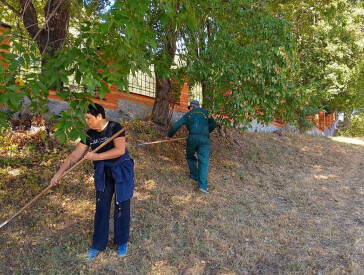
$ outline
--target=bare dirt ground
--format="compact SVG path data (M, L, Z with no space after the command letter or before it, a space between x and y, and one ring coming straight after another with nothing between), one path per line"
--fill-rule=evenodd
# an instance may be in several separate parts
M84 165L13 221L0 230L0 273L5 274L225 274L364 274L364 215L363 210L364 196L364 144L354 139L315 137L290 133L267 134L259 133L240 134L231 130L225 138L213 133L209 177L211 195L197 193L196 183L187 178L188 171L184 155L185 141L144 146L132 146L139 142L158 140L164 138L152 124L143 122L127 123L129 150L135 160L136 186L132 207L131 236L128 255L124 260L117 257L111 234L109 246L92 263L85 260L85 254L91 243L93 227L94 197L91 164ZM13 214L47 186L51 177L74 144L59 146L56 140L48 136L44 139L19 132L4 132L0 137L0 222ZM186 135L186 131L179 131L179 137Z

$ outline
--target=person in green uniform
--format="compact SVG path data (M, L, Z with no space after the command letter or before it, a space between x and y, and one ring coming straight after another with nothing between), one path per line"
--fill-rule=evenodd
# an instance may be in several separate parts
M210 147L210 140L209 135L216 128L216 123L213 117L209 116L208 111L200 107L199 102L193 99L188 107L189 111L181 119L174 123L168 134L168 138L172 138L179 128L185 124L189 132L189 135L187 139L186 150L186 157L190 172L190 178L198 182L198 189L204 193L209 193L207 178L209 161ZM197 159L195 156L195 152L197 152Z

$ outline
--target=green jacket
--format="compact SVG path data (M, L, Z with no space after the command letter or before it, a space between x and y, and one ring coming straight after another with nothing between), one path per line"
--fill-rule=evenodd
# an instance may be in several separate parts
M202 134L208 136L210 132L214 130L216 126L216 123L213 117L209 117L208 111L202 108L195 108L184 115L181 119L174 123L168 134L168 137L173 137L177 130L185 124L190 134Z

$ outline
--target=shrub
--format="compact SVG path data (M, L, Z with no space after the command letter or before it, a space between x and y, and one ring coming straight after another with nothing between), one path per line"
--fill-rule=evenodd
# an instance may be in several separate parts
M351 137L359 137L364 136L364 113L361 113L353 115L350 124L342 131L340 131L340 134L344 136Z

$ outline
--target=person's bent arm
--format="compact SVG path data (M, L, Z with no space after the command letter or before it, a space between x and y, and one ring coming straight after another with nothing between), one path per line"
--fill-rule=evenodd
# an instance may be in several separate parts
M95 161L111 159L119 157L124 154L125 154L125 137L118 137L113 140L114 144L114 148L111 149L111 150L101 153L97 153L89 152L85 155L85 159Z
M89 147L90 146L84 145L86 144L79 143L76 147L74 151L69 155L56 173L51 180L51 185L55 185L59 184L59 178L61 177L63 173L69 169L79 161L84 155L87 151Z
M215 120L212 116L210 117L209 118L208 123L209 131L210 133L215 129L217 125Z
M174 123L167 136L169 137L167 138L172 138L173 136L179 129L180 128L186 123L186 116L185 114L182 118L175 123Z

